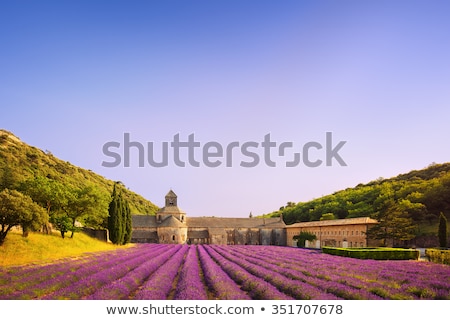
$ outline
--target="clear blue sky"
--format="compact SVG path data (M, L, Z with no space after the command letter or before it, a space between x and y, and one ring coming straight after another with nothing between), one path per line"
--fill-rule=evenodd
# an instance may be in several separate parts
M289 201L305 201L382 177L388 177L450 160L450 1L112 1L0 1L0 127L13 132L25 142L51 152L57 157L96 172L110 179L123 181L128 187L162 207L165 193L171 188L179 195L179 206L192 216L218 216L243 217L271 212ZM112 168L102 167L102 161L112 161L102 152L103 145L110 141L123 142L124 133L129 133L132 140L144 144L153 140L156 154L161 153L162 142L171 141L177 133L184 142L191 133L201 145L215 140L225 146L231 142L262 142L268 132L275 143L292 142L295 150L288 150L287 155L302 151L304 143L315 141L325 146L326 132L333 132L333 144L346 140L339 153L348 166L342 166L333 160L332 166L307 167L303 163L291 168L285 167L286 158L272 156L277 167L268 167L263 160L263 149L257 149L261 162L255 168L242 168L237 163L251 159L233 153L233 166L206 167L202 162L199 167L176 167L169 152L169 167L139 167L135 149L128 169L122 165ZM325 159L325 147L321 150L310 149L311 160ZM197 160L202 160L200 147L195 154Z

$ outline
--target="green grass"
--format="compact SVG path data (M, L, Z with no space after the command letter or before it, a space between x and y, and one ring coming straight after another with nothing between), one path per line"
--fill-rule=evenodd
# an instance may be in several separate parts
M60 258L75 257L91 252L114 250L121 248L126 248L133 245L118 246L98 240L92 238L82 233L76 233L73 238L67 238L63 239L57 232L51 235L46 235L39 233L30 233L28 237L22 237L21 233L9 232L4 243L0 248L0 266L5 266L20 265L32 263L48 263Z

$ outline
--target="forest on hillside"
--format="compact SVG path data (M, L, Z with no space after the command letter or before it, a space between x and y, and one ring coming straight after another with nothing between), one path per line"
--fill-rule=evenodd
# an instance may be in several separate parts
M28 214L29 225L21 227L36 228L50 218L52 224L62 228L73 228L76 222L95 229L103 229L107 227L108 207L115 184L119 187L123 198L128 203L131 214L154 214L159 209L156 205L129 189L122 183L107 179L91 171L76 166L55 157L51 152L38 149L23 142L12 133L0 129L0 195L4 202L9 204L10 208L3 206L5 213L1 216L12 217L15 213L13 207L28 208L23 210L21 219ZM44 212L39 211L35 204L43 208ZM1 226L9 225L4 220Z
M408 235L402 239L407 240L415 236L426 233L430 229L426 226L435 226L438 222L441 211L448 219L450 215L450 163L433 164L421 170L416 170L387 179L381 178L365 184L360 184L352 188L348 188L307 202L289 202L267 216L282 216L286 224L290 224L298 222L316 221L326 219L337 219L361 217L370 217L386 223L396 224L398 226L403 225ZM434 229L430 232L434 234Z

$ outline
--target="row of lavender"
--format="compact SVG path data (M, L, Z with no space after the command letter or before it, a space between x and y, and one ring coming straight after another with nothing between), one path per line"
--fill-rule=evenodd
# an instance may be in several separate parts
M137 246L130 249L91 255L79 260L66 259L56 263L48 265L10 268L1 273L0 280L0 299L81 299L87 297L94 298L102 292L106 295L105 287L113 285L128 287L132 290L130 283L138 283L138 277L147 278L152 266L156 269L180 250L181 246L168 247L155 245ZM117 294L114 298L121 299L119 294L116 290ZM129 280L130 275L134 278Z
M250 299L247 293L241 290L211 258L202 248L194 246L170 245L150 245L139 245L131 249L92 255L78 260L65 259L53 264L0 269L0 299L151 299L188 299L192 300L215 299Z
M215 251L225 258L239 265L255 275L262 277L270 283L277 284L278 288L299 299L322 299L333 298L329 296L325 296L324 293L332 294L341 299L450 299L450 268L445 265L413 261L386 261L360 260L322 254L314 251L303 250L298 254L299 250L284 247L232 246L228 247L212 246ZM298 295L292 292L301 288ZM281 284L288 288L283 289Z
M0 299L145 299L154 300L177 299L199 300L210 299L263 299L267 300L318 299L450 299L450 266L414 261L367 261L327 255L295 248L258 246L225 246L211 245L199 246L142 244L129 249L90 255L77 260L67 259L53 264L0 269Z

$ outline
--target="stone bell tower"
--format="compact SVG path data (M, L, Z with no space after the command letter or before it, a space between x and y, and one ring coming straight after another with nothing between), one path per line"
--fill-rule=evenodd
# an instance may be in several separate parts
M165 199L165 206L168 207L173 206L177 206L177 195L172 191L174 190L171 190L166 194Z
M177 205L177 195L171 189L165 197L165 207L161 208L156 214L158 241L159 243L174 244L181 244L186 243L187 239L186 213L180 209Z
M166 194L165 199L165 207L161 208L156 214L157 218L157 223L161 223L165 220L170 217L174 217L182 223L186 223L186 213L178 207L177 202L177 195L172 191L174 190L171 190Z

